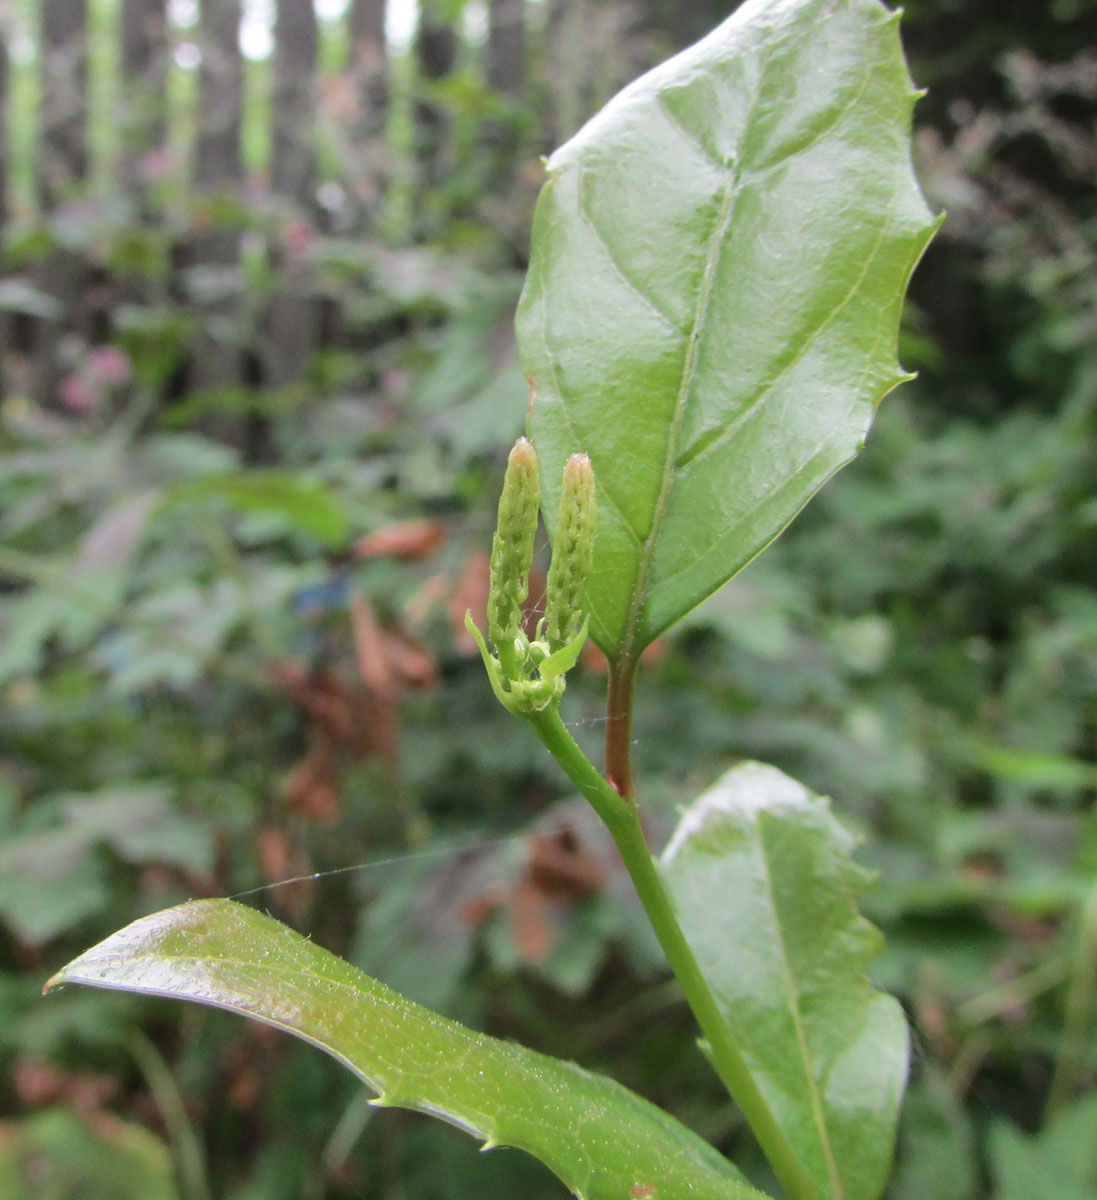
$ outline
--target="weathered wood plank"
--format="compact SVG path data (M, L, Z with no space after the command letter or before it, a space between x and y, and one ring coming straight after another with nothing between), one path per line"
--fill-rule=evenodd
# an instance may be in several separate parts
M241 0L201 0L197 42L200 54L197 107L198 124L194 160L194 187L200 202L213 200L219 195L239 193L243 175L242 154L243 61L239 43ZM232 290L238 281L240 230L213 215L208 227L194 237L191 248L192 278L201 277L207 302L204 306L204 331L196 350L189 379L196 389L240 382L243 355L234 335L233 322L239 308ZM216 213L214 204L206 212Z
M121 169L123 186L140 196L144 191L148 172L142 169L146 155L164 145L166 126L166 94L168 51L166 0L123 0L121 16L122 127L123 131Z
M87 129L88 75L87 0L41 0L39 25L41 97L39 120L37 165L37 189L40 206L45 210L51 209L87 177L89 163Z
M5 229L9 216L8 173L9 149L8 121L10 80L8 46L9 30L3 16L0 16L0 252L4 251ZM0 400L7 394L9 389L8 376L11 330L10 315L0 307Z
M312 204L315 186L316 160L316 122L315 99L318 31L313 0L277 0L273 62L271 186L277 195L292 199L302 206Z
M494 196L501 188L506 192L513 177L515 157L519 147L519 106L525 90L526 76L525 0L489 0L485 76L488 86L509 103L509 110L501 118L485 121L483 131L484 152L490 156L490 191Z
M490 0L488 14L488 34L486 76L489 87L515 101L521 98L526 83L525 54L525 0Z
M201 0L198 45L201 56L199 71L197 112L198 128L195 155L195 181L201 191L233 186L242 177L241 142L243 93L243 62L239 44L241 0Z
M429 94L432 85L452 74L457 59L457 37L451 22L441 17L429 0L421 5L415 47L421 93L415 107L415 142L420 188L429 189L439 186L452 171L452 121L447 109Z
M8 165L10 149L9 144L9 98L10 78L8 44L9 31L0 17L0 246L3 239L3 228L9 217L9 194Z
M278 386L298 379L315 344L318 315L316 300L310 294L310 269L301 244L307 237L315 205L316 173L316 82L318 30L313 0L277 0L271 121L271 186L284 211L283 236L272 257L283 281L268 310L263 351L264 382Z
M366 225L382 210L390 173L385 132L385 124L389 98L388 90L385 22L386 0L352 0L348 15L349 49L345 70L349 93L347 108L350 114L342 156L348 185L352 193L354 206Z
M88 175L89 163L87 128L88 104L88 25L87 0L42 0L39 12L39 66L41 90L35 179L38 204L47 214L75 194ZM59 318L39 321L32 338L30 390L37 403L51 405L58 403L58 385L64 371L59 352L62 334L69 323L79 323L77 307L88 268L79 255L61 248L43 262L38 272L37 287L59 303Z

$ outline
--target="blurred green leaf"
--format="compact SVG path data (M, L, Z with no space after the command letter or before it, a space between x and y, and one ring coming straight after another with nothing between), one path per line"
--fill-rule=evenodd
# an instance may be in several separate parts
M1038 1134L1029 1136L1003 1121L996 1121L991 1127L989 1143L991 1168L997 1184L996 1200L1030 1200L1037 1196L1054 1196L1056 1200L1091 1200L1097 1190L1097 1096L1088 1096L1060 1113Z
M820 1196L841 1200L876 1200L889 1172L899 1106L906 1080L908 1049L906 1023L896 1000L874 989L865 978L865 966L883 948L881 934L856 911L855 899L873 877L850 858L855 842L830 813L828 803L773 767L747 762L726 773L711 789L689 805L661 860L661 873L671 893L684 932L763 1099Z
M1058 789L1073 789L1097 787L1097 764L1070 757L1001 746L983 746L976 749L973 755L976 762L988 772L1031 787Z
M68 1110L57 1108L45 1110L18 1121L0 1122L0 1194L7 1200L178 1200L168 1148L148 1130L98 1111L93 1123Z
M948 1082L931 1062L923 1065L923 1075L910 1089L904 1102L900 1127L900 1162L887 1194L890 1200L970 1200L977 1185L977 1176L973 1130L961 1103L950 1090Z
M36 946L100 913L110 900L101 862L94 853L97 847L108 846L125 861L137 865L156 861L203 874L211 869L213 856L213 840L209 826L174 809L169 788L154 783L107 787L95 793L62 795L54 798L60 819L46 828L27 828L8 836L0 847L0 918L23 940Z
M208 499L217 499L243 512L268 514L279 518L288 528L305 533L328 545L339 545L347 535L347 516L329 489L298 474L274 469L244 473L231 473L207 477L176 486L166 496L166 503L179 504Z

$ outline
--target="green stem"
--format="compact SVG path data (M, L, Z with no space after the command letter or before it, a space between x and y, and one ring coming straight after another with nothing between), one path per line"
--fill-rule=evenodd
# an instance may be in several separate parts
M372 1098L368 1090L357 1093L338 1122L325 1147L321 1156L320 1168L306 1185L303 1200L321 1200L328 1190L329 1180L346 1162L370 1121L379 1109L372 1105Z
M128 1046L143 1074L169 1134L183 1194L190 1200L210 1200L211 1192L208 1183L201 1144L187 1113L184 1101L171 1071L154 1045L142 1032L132 1034Z
M758 1087L735 1042L683 932L645 840L636 805L630 797L622 796L596 769L570 735L555 705L528 718L543 743L606 825L613 838L670 965L708 1043L711 1062L728 1091L743 1112L787 1195L794 1200L818 1200L817 1194Z
M1074 965L1067 996L1064 1029L1046 1103L1045 1122L1065 1104L1078 1081L1097 984L1097 881L1094 881L1083 910Z
M1068 972L1068 962L1058 957L1040 964L1028 972L979 994L957 1007L955 1015L963 1025L977 1026L999 1016L1015 1007L1028 1004L1044 993L1060 985Z

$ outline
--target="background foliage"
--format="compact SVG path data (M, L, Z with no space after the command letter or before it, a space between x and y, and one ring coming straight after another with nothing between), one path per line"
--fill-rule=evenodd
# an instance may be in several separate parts
M366 235L334 218L296 227L261 201L196 213L181 174L164 177L164 219L138 228L95 173L81 202L43 217L17 203L3 232L4 393L0 446L0 1192L30 1195L27 1164L48 1162L56 1194L271 1200L371 1197L561 1196L561 1185L516 1152L478 1156L461 1135L409 1114L368 1110L360 1088L320 1054L221 1015L88 992L37 997L56 965L132 918L191 896L235 894L292 876L340 872L257 895L256 902L411 996L481 1028L612 1073L747 1162L744 1130L694 1047L692 1026L604 838L525 730L496 706L461 621L483 601L488 540L503 457L522 421L526 388L513 362L509 326L519 288L547 93L562 136L640 67L717 23L726 6L586 3L561 72L532 48L526 97L505 115L523 135L502 167L481 122L501 116L472 59L431 93L453 125L450 167L424 186L414 171L410 56L394 57L389 201ZM860 858L882 876L862 904L889 939L875 975L900 997L915 1027L915 1073L902 1125L893 1200L1009 1200L1045 1189L1082 1198L1097 1189L1093 997L1097 976L1097 579L1097 203L1097 49L1086 41L1097 5L909 0L904 30L915 80L932 88L916 113L922 183L949 219L916 275L901 357L920 377L886 400L864 454L823 491L778 543L651 651L638 693L636 771L657 841L681 803L740 757L764 758L803 780L867 837ZM307 240L313 283L342 327L285 385L197 387L184 366L206 320L201 274L190 292L166 286L179 245L196 219L220 221L243 237L242 310L228 334L249 361L263 363L262 304L289 284L268 248L293 235ZM62 247L93 260L92 327L68 330L56 390L35 395L28 338L43 265ZM604 679L593 655L564 701L578 739L597 748ZM351 180L362 165L333 137L326 146L328 176ZM13 166L30 156L18 105L12 112ZM249 117L246 152L261 160L262 123Z

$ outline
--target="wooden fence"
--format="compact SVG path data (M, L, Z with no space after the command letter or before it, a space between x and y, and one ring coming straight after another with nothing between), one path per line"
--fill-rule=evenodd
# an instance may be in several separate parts
M396 57L385 43L386 0L350 0L338 29L319 26L314 0L274 0L273 52L264 67L269 112L264 163L245 165L248 64L240 50L242 0L199 0L195 27L180 31L169 24L168 0L114 0L117 77L110 113L95 112L89 91L89 0L38 0L34 33L40 101L33 137L33 212L15 211L10 131L29 128L27 116L12 111L11 15L0 0L0 250L5 256L0 285L0 387L54 406L65 398L58 388L74 357L113 339L117 307L172 300L196 318L196 331L169 385L174 394L239 383L277 387L299 379L313 351L336 338L297 244L317 232L409 242L438 232L469 197L452 194L451 182L475 162L474 185L507 198L512 187L535 185L537 156L569 133L626 79L713 14L711 4L670 5L661 34L659 5L649 0L490 0L478 10L483 27L476 39L429 2L421 9L412 51ZM151 272L98 259L71 232L87 214L92 177L104 173L90 149L96 121L113 121L110 200L115 236L168 230L167 258ZM254 213L265 214L266 257L275 282L258 318L261 345L241 330L241 254ZM48 252L28 254L21 231L34 222L56 234ZM190 96L179 100L179 62L189 54ZM402 189L404 219L390 224L393 188ZM171 200L164 199L164 174L176 180Z

